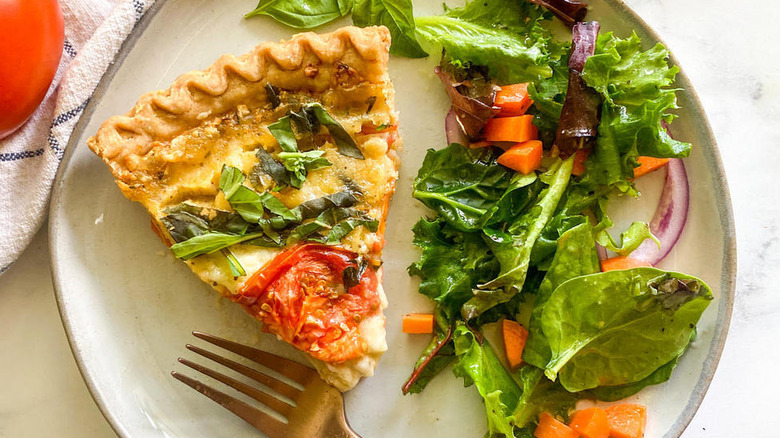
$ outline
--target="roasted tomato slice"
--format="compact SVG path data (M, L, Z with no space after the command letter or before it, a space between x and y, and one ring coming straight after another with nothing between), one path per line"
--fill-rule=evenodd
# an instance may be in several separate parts
M275 334L287 342L316 358L329 363L339 363L361 356L363 348L358 329L360 321L380 311L381 301L378 292L378 278L372 267L366 268L358 283L347 290L344 285L343 276L344 269L350 267L357 268L356 254L343 249L317 244L303 244L282 252L246 281L235 300L241 303L254 316L263 322L264 331Z

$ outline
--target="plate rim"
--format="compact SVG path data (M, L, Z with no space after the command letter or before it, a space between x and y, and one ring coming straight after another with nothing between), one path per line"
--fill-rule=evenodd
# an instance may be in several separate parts
M700 374L686 405L664 438L679 438L691 422L702 403L716 372L727 338L732 315L736 291L737 260L736 237L732 202L727 177L718 145L706 112L694 87L685 71L680 66L676 82L703 116L698 124L702 136L710 146L702 148L710 175L718 177L714 188L718 196L716 204L724 235L723 271L719 282L723 286L712 340ZM69 345L79 372L99 410L115 433L122 438L128 438L132 435L114 415L96 387L95 381L88 372L73 335L72 322L66 309L61 284L64 280L60 274L60 265L55 256L58 245L56 230L58 221L56 212L61 203L60 196L65 170L69 164L80 139L95 110L126 58L149 25L168 0L156 0L138 22L121 46L115 58L101 78L69 138L65 152L54 177L48 217L48 227L51 273L57 306ZM671 63L679 67L680 63L659 34L622 0L603 0L607 3L611 3L631 21L657 41L665 45L669 51Z

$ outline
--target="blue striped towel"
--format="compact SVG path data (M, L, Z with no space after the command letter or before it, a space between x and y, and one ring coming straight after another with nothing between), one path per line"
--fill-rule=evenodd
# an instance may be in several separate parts
M113 60L122 44L154 0L60 0L65 22L65 39L62 58L52 86L40 107L20 130L0 142L0 274L5 271L18 257L44 222L53 178L64 153L71 132L105 71Z

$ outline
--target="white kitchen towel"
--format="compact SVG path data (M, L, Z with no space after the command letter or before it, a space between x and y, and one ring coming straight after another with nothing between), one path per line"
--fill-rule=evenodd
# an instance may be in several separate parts
M53 83L41 105L26 124L14 134L0 141L0 274L7 270L25 248L45 220L52 182L73 129L105 71L113 61L122 44L155 0L60 0L65 24L65 40L62 58Z

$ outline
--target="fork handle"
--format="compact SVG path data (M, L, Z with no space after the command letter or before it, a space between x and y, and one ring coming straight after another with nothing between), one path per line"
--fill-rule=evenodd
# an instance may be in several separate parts
M322 438L363 438L355 432L350 426L343 411L339 414L335 415L334 421L329 421L323 429L322 432L323 433Z

